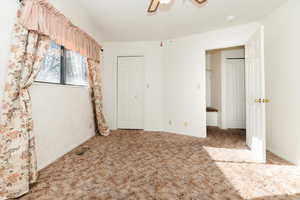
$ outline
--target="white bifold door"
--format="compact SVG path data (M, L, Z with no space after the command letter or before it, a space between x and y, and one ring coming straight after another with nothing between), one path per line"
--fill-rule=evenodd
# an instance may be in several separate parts
M117 127L120 129L144 129L144 100L143 96L144 92L144 57L118 57L118 69L117 76L118 86L117 121Z
M225 114L226 126L228 128L238 128L242 129L246 128L246 119L245 86L245 59L226 59L226 85L226 95L225 93L226 99L225 98L226 106L226 110Z
M249 147L253 153L255 160L259 162L266 162L266 134L265 103L268 101L265 99L264 64L264 36L263 27L261 27L248 41L245 46L246 56L246 110L247 130L246 142Z

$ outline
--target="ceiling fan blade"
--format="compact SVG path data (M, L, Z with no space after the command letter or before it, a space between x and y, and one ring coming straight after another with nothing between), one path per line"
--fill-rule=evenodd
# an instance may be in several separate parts
M160 0L151 0L150 7L149 5L148 12L151 13L156 12L160 4Z
M208 0L195 0L197 3L202 4Z

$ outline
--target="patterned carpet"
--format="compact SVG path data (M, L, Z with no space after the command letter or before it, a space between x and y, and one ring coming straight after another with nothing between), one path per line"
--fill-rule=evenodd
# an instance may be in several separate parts
M268 152L268 164L258 164L251 161L251 156L245 144L245 136L241 130L222 131L217 129L209 129L207 139L202 139L180 135L156 132L122 131L114 131L110 137L94 137L86 143L63 157L56 162L41 171L38 183L33 186L29 194L20 198L22 200L238 200L242 199L257 200L296 200L300 199L300 169ZM81 148L90 148L87 152L80 156L76 154Z

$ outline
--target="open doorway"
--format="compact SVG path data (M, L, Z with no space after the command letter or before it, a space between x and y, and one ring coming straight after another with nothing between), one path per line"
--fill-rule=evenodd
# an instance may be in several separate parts
M253 161L258 162L266 162L266 103L271 102L265 97L264 62L264 28L260 27L244 44L244 46L240 46L229 48L212 49L214 50L207 49L206 54L206 86L207 118L207 125L222 129L237 128L246 128L246 144L250 149L253 157ZM235 77L240 77L237 81Z
M218 127L222 129L246 129L246 101L245 78L245 49L243 45L238 47L235 47L223 49L219 49L206 51L206 91L207 113L207 126L211 126Z
M239 132L246 135L246 98L245 75L245 47L243 46L234 47L221 49L217 49L206 51L206 102L207 108L206 112L208 129L216 128Z

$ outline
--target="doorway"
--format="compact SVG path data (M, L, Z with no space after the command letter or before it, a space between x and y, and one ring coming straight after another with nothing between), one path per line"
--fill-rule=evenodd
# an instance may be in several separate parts
M245 86L245 50L244 46L230 48L210 50L206 52L206 83L207 119L207 126L214 126L223 129L246 129L246 104L245 100L246 95Z
M117 129L144 129L144 57L140 56L128 56L124 57L118 57L117 76Z
M266 162L266 123L265 104L269 102L265 95L264 66L264 28L260 27L245 43L243 57L231 57L229 53L225 62L223 53L217 52L221 50L226 50L230 51L231 48L227 49L207 50L206 59L206 82L211 82L210 91L208 91L209 84L206 84L207 120L207 126L216 126L225 129L232 127L238 128L242 127L246 127L246 144L251 150L254 162ZM217 51L216 55L218 61L223 60L229 68L222 67L218 69L212 69L213 62L209 53ZM242 79L236 80L232 77L230 77L233 73L229 71L236 71L234 76L239 77L244 73L244 82ZM216 88L214 90L214 76L218 83ZM219 95L215 99L213 95L217 90ZM235 98L235 103L231 104L232 98ZM240 66L244 66L244 69L239 71L237 68L241 69ZM240 88L244 84L245 92ZM235 97L237 96L242 97L241 92L245 99ZM241 47L232 47L236 49ZM207 95L211 95L211 97L207 97Z

